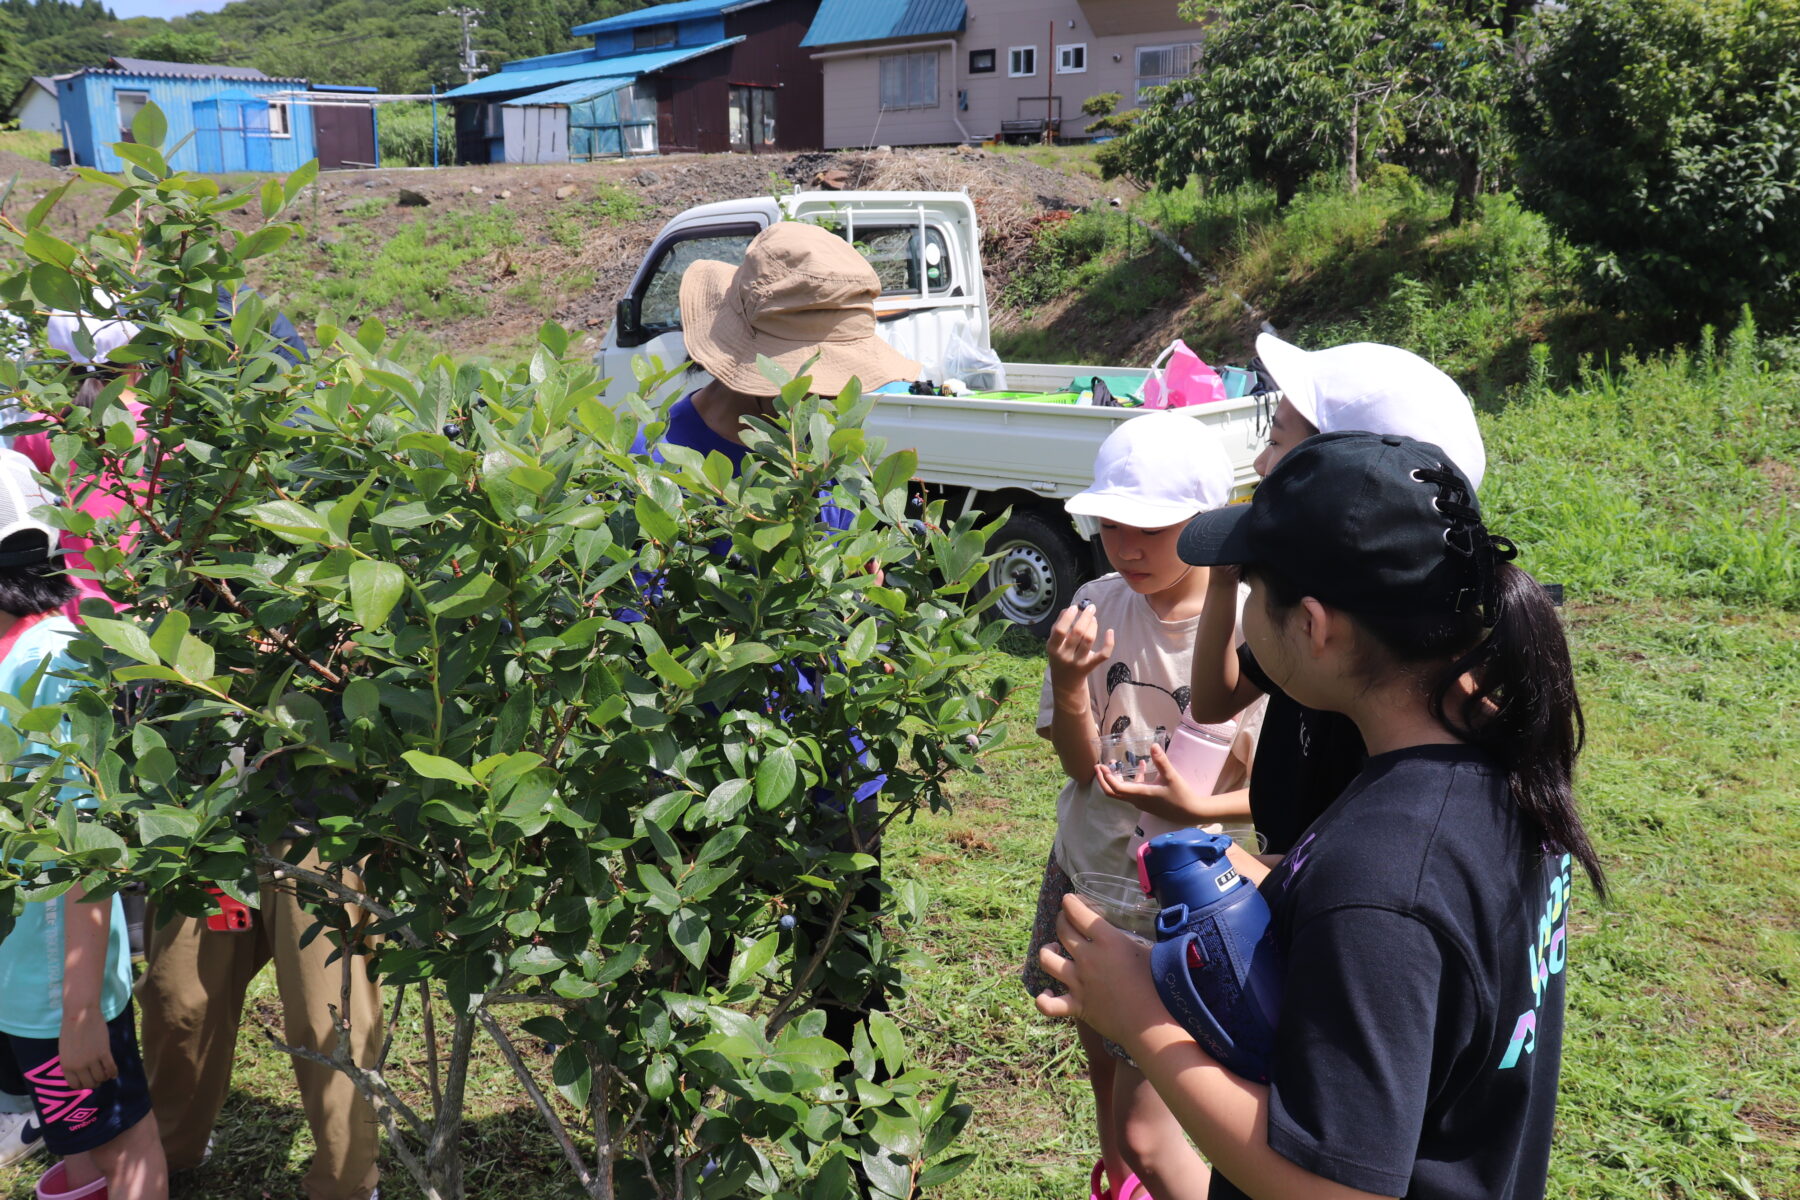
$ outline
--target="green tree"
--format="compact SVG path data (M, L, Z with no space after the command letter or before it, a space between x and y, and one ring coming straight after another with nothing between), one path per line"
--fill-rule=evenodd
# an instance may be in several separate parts
M1183 13L1206 24L1203 64L1193 76L1152 92L1135 124L1106 157L1108 169L1177 189L1194 173L1228 186L1251 181L1272 187L1285 205L1306 179L1321 171L1347 168L1353 187L1365 162L1403 151L1415 169L1449 174L1459 185L1459 218L1481 184L1482 166L1498 151L1495 110L1501 78L1503 11L1497 6L1448 6L1432 0L1402 0L1389 4L1344 0L1298 5L1279 0L1227 0L1219 5L1184 0Z
M212 64L222 62L225 50L216 35L205 31L187 32L164 28L132 43L128 52L130 56L165 62Z
M68 243L44 227L61 188L0 233L24 265L0 281L0 300L32 322L104 290L143 330L114 360L144 363L142 443L114 385L88 409L70 407L71 373L0 362L0 392L54 423L56 455L76 473L145 481L114 521L63 510L56 519L97 539L89 559L132 616L93 615L78 648L93 684L65 705L15 714L14 726L55 742L57 754L20 760L18 734L0 725L0 758L23 770L0 781L0 932L23 900L144 880L158 903L198 913L208 880L254 905L259 874L299 891L346 953L365 953L393 995L411 989L446 1021L429 1096L401 1092L378 1064L328 1056L374 1104L395 1153L428 1197L463 1194L457 1135L472 1043L491 1038L566 1151L570 1172L590 1196L842 1198L857 1162L879 1197L907 1198L954 1174L968 1159L944 1157L968 1115L950 1083L911 1068L900 1025L871 1012L846 1049L822 1037L821 996L859 997L871 980L899 981L900 957L882 920L917 921L926 901L917 884L879 885L879 912L860 903L881 828L944 801L944 782L1002 735L977 675L1000 624L982 625L970 590L985 571L985 529L909 503L910 452L888 454L861 429L874 397L810 398L803 378L784 386L775 420L753 423L745 468L676 447L661 462L632 448L664 428L654 368L622 409L602 404L603 383L550 324L531 363L508 373L438 358L415 373L391 361L379 325L348 331L322 316L311 362L286 362L254 297L221 324L215 296L298 231L283 219L317 169L225 196L213 180L167 170L161 113L151 106L137 120L123 175L79 172L129 217ZM70 761L96 803L89 820L48 801ZM263 849L297 821L304 830L291 858L316 848L329 869L307 872ZM513 1047L520 1030L562 1047L545 1079ZM880 810L849 817L846 797L884 775ZM858 513L836 537L817 531L826 498ZM350 929L333 899L356 899L374 924ZM117 729L112 711L129 694L135 718Z
M1800 4L1793 0L1733 0L1721 4L1680 0L1588 0L1541 18L1510 114L1517 148L1520 195L1584 253L1587 294L1599 304L1646 315L1680 334L1693 334L1705 322L1726 322L1747 304L1765 328L1785 328L1800 315Z

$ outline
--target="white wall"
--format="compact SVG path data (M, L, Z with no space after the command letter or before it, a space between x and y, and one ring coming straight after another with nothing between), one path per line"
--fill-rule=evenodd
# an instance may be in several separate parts
M57 98L33 84L27 90L24 100L17 113L20 129L61 133L61 123L59 107Z
M963 128L975 140L997 136L1002 120L1043 117L1048 107L1042 97L1059 96L1063 137L1082 137L1088 120L1079 112L1082 101L1095 94L1118 91L1123 97L1120 108L1134 107L1138 47L1202 41L1200 26L1180 20L1176 0L1156 0L1166 11L1166 23L1145 19L1146 3L1134 5L1135 26L1147 32L1097 36L1077 0L968 0L967 29L952 39L913 39L857 50L854 55L824 58L824 143L828 149L880 144L931 144L964 141ZM881 111L878 58L929 42L950 40L957 45L932 48L938 60L937 104L933 107ZM1056 46L1085 45L1086 70L1058 74L1051 38ZM1012 47L1036 47L1035 75L1015 78L1008 74ZM995 50L996 70L987 74L968 74L969 51ZM958 91L966 93L966 108L958 108ZM827 47L817 53L831 54L840 48Z

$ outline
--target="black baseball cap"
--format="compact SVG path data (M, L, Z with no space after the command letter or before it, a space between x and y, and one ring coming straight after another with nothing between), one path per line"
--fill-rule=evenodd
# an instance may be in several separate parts
M1250 502L1201 513L1188 523L1178 541L1179 556L1190 565L1264 565L1321 602L1353 612L1434 609L1459 612L1478 593L1477 550L1490 544L1470 482L1438 446L1402 436L1348 431L1313 436L1288 453L1258 486Z

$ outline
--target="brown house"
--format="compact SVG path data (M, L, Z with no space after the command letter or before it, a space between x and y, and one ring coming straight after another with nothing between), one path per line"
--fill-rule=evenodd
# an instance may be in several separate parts
M817 13L820 0L679 0L577 26L572 34L595 39L592 48L506 63L497 72L446 93L455 106L458 155L463 161L560 162L681 151L715 152L812 149L822 144L822 69L799 44Z

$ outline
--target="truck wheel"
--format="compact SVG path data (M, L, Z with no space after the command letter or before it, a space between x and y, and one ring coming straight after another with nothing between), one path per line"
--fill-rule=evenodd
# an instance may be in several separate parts
M1081 557L1074 533L1033 511L1015 511L989 542L989 552L999 554L982 581L983 592L1005 587L1005 594L993 610L1028 629L1039 638L1047 637L1060 612L1070 604L1082 577Z

